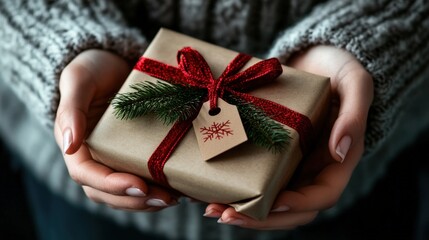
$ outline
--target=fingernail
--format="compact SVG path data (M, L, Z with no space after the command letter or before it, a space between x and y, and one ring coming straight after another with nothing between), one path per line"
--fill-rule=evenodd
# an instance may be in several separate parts
M222 224L226 224L239 226L244 224L244 220L240 219L233 218L229 218L225 220L224 220L221 218L219 218L217 222Z
M341 160L341 164L343 162L349 150L352 140L350 136L344 136L340 141L337 146L336 151L336 153L340 156Z
M63 133L63 154L65 155L68 149L69 149L71 145L73 140L72 133L70 128L66 128Z
M150 206L157 207L165 207L169 206L166 202L160 199L150 199L146 201L146 204Z
M126 189L126 191L125 191L127 195L135 197L143 197L147 195L143 192L143 191L139 189L134 187L129 187L131 188Z
M221 217L221 213L213 209L209 209L211 210L206 211L203 216L205 217L216 218L217 218Z
M290 210L290 207L288 206L281 206L277 207L271 210L271 212L285 212Z

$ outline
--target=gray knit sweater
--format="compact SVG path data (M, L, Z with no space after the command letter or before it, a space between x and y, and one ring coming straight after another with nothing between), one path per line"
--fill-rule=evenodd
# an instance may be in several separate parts
M429 113L422 103L429 101L429 1L346 0L342 1L291 0L287 1L275 0L217 0L200 1L190 0L134 0L130 1L74 0L49 1L43 0L1 0L0 6L0 137L13 149L20 153L27 167L51 189L76 205L107 217L122 224L131 224L144 231L152 231L172 238L201 239L204 232L205 239L273 239L284 236L287 232L271 232L253 231L217 224L214 220L202 218L203 205L186 202L158 213L129 213L111 209L94 203L86 198L80 187L69 178L60 152L54 141L52 127L59 98L58 82L61 71L78 54L87 49L95 48L109 50L122 56L132 64L143 52L146 45L159 27L167 27L225 47L263 57L278 57L283 63L294 53L315 44L329 44L349 50L374 77L375 97L370 113L366 138L366 152L343 195L336 206L322 214L321 221L352 205L354 201L370 191L376 180L382 176L390 159L400 150L410 144L420 131L429 126Z

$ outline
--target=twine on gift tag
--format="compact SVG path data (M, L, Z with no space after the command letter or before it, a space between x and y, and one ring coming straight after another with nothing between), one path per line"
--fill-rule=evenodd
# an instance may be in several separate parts
M237 107L228 103L221 99L218 99L217 108L211 109L209 101L204 103L197 117L193 122L193 127L196 135L202 159L206 161L228 150L233 148L247 140L247 136L242 123Z

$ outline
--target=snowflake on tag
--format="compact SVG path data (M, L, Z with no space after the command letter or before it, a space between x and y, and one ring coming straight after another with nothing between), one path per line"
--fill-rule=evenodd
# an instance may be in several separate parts
M228 119L228 121L220 123L213 122L213 123L210 127L206 127L200 128L200 133L202 133L204 142L210 141L214 139L218 139L219 140L226 136L233 135L233 131L230 127L230 122Z

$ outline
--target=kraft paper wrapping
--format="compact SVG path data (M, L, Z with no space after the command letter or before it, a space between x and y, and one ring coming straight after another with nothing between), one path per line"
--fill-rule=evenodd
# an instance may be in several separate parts
M209 203L220 203L227 204L233 207L239 212L253 218L261 220L267 216L277 195L289 180L301 159L302 154L299 144L299 134L290 128L292 140L286 150L280 154L273 153L264 148L258 147L251 143L246 142L220 155L209 161L202 161L194 131L191 129L180 143L165 165L164 172L171 187L188 196ZM151 155L166 135L171 126L167 126L153 117L147 116L131 120L119 120L113 114L113 110L110 105L87 140L92 155L94 159L118 171L129 172L150 180L151 178L147 168L147 161ZM250 93L255 96L273 101L308 116L315 127L319 125L327 111L330 90L328 78L298 71L283 65L283 74L273 82L259 87ZM209 64L215 77L219 76L237 53L166 29L161 29L143 56L171 65L177 66L176 54L182 47L189 46L200 52ZM130 91L129 85L142 81L160 81L134 69L119 92ZM244 68L252 65L261 60L253 57Z

